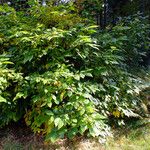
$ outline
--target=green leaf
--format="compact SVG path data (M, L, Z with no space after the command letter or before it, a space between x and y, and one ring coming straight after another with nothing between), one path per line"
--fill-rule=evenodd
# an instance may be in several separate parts
M74 78L79 81L80 79L80 75L75 75Z
M79 112L81 116L85 113L85 109L83 107Z
M78 133L78 129L76 127L71 129L70 129L68 133L68 138L71 139Z
M62 126L63 128L64 123L62 119L60 118L56 118L54 121L55 126L58 127L59 130Z
M4 64L15 64L9 61L5 61L1 63Z
M50 102L48 102L47 105L50 109L52 107L52 103Z
M53 116L54 114L52 111L48 110L46 110L45 113L49 116Z
M56 100L56 96L52 94L51 97L52 95L53 100Z
M19 92L19 94L18 92L13 100L14 101L24 96L24 93Z
M68 91L67 93L68 97L71 97L72 95L72 91Z
M87 106L86 109L88 113L93 113L94 111L94 107L92 106Z
M56 96L54 94L50 95L52 96L52 98L57 105L60 103Z
M88 129L87 125L82 125L80 128L80 133L82 134Z
M46 136L46 141L50 141L49 140L53 143L57 141L56 140L60 137L59 136L56 131L53 131Z
M0 102L5 102L6 104L7 100L1 96L0 97Z

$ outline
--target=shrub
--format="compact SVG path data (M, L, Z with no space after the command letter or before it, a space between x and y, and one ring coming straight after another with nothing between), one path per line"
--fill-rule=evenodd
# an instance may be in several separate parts
M7 66L12 64L7 57L8 56L2 55L0 55L0 115L0 127L7 124L11 121L18 121L22 116L23 112L23 107L21 108L18 101L15 101L15 97L17 93L17 85L22 81L22 77L20 73L15 73L15 72L12 68L8 68ZM20 112L20 114L17 113Z
M130 35L125 35L127 27L115 26L111 32L100 32L96 34L95 26L87 26L83 24L77 24L69 27L69 29L62 27L57 23L50 26L43 22L36 16L32 16L32 13L27 16L22 12L16 13L7 6L1 8L5 13L6 9L11 12L4 17L0 18L2 27L0 25L2 54L6 53L10 57L10 61L14 63L12 70L10 66L1 65L2 70L7 70L6 73L1 75L3 79L1 82L3 88L1 91L1 118L7 118L8 120L1 122L0 126L7 124L8 122L12 120L16 121L23 116L28 126L30 126L33 131L41 133L45 135L47 140L55 141L59 138L66 136L70 138L76 135L85 133L91 136L99 136L104 138L108 133L109 129L107 126L109 119L107 118L114 118L115 121L121 123L120 120L129 117L139 117L140 115L139 110L136 108L140 107L141 102L137 96L140 90L137 85L141 82L132 75L128 73L126 59L128 58L124 51L124 47ZM44 12L51 12L51 7L43 8L37 7ZM13 12L13 16L11 19L10 16ZM13 112L15 109L15 113L7 113L9 112ZM145 32L141 35L146 36ZM34 23L32 22L32 17L33 17ZM133 31L137 29L133 27Z
M25 116L25 119L28 125L30 125L34 132L41 132L47 135L46 138L48 140L54 141L58 138L62 138L65 136L71 138L78 134L84 135L83 134L86 130L90 136L100 136L104 137L102 133L106 130L106 126L105 122L106 118L96 112L93 101L94 97L92 95L94 92L93 85L89 84L80 82L80 77L84 76L84 74L75 74L71 72L67 69L65 65L61 65L54 71L48 71L41 75L36 74L26 77L27 83L26 87L30 92L32 96L31 99L32 103L31 104L31 108ZM99 89L94 89L97 90Z
M88 22L87 19L84 19L79 16L78 11L71 2L65 5L65 6L60 4L58 5L52 5L50 2L47 7L39 6L41 5L36 5L32 8L30 12L32 16L36 19L42 24L43 24L48 28L56 27L62 29L68 29L74 27L78 24L85 24L83 23Z
M16 93L13 97L13 101L17 104L12 108L19 112L17 108L21 106L16 102L22 101L22 112L25 116L26 123L30 126L34 132L41 132L46 135L47 139L53 141L64 136L66 136L70 138L78 134L82 134L86 132L91 136L106 136L102 133L107 129L105 124L106 118L99 114L96 109L93 100L94 99L93 94L99 88L91 89L95 86L90 82L85 82L84 78L89 76L92 77L87 67L86 69L87 62L85 61L88 57L90 50L98 48L90 36L91 33L96 32L90 27L82 27L78 26L69 30L62 30L54 28L50 29L45 28L45 26L37 23L37 26L33 26L32 29L29 20L19 18L21 14L17 14L18 25L14 26L10 26L9 29L6 25L7 31L2 29L3 39L7 40L7 45L4 50L11 56L11 60L15 65L15 70L22 73L23 81L20 81L14 88ZM14 92L7 89L11 94ZM2 110L7 113L5 109ZM9 121L13 120L11 117ZM25 107L26 113L24 110Z
M117 26L114 27L112 31L112 35L113 37L122 38L124 37L124 41L122 47L122 55L124 58L124 63L128 65L128 68L139 67L143 64L143 58L147 55L149 54L150 40L149 36L150 30L150 25L148 22L148 17L143 17L141 13L140 15L138 12L138 14L131 16L126 17L122 19L118 22Z

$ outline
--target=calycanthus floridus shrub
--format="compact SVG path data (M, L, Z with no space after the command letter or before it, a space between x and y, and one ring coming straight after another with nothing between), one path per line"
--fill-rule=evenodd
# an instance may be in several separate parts
M46 135L46 139L49 140L54 141L58 138L62 138L65 136L71 138L78 134L83 135L88 130L87 134L94 137L97 136L106 137L103 134L108 132L107 125L105 124L106 118L98 113L94 105L93 100L94 99L93 95L97 89L92 89L94 86L89 83L83 83L79 80L82 76L86 76L87 73L75 74L67 69L65 65L60 65L57 69L52 71L48 71L41 75L37 74L32 75L26 78L27 82L27 86L32 95L31 99L31 103L32 108L29 110L25 116L26 123L31 126L34 132L41 132Z
M93 38L93 34L95 33L95 26L76 25L68 30L64 30L56 28L49 28L37 21L33 23L29 21L33 16L29 16L21 18L24 15L14 14L16 22L15 24L9 20L11 12L1 19L8 23L2 24L5 29L0 27L1 33L1 44L3 51L9 55L15 71L11 72L14 74L12 79L9 79L10 73L9 74L10 68L8 68L4 80L10 86L6 86L1 83L4 88L0 91L1 97L0 105L3 112L0 117L3 118L8 115L8 111L15 110L17 115L21 111L21 117L24 116L25 122L34 132L44 134L47 140L54 142L59 138L67 137L71 138L77 135L82 135L84 134L95 137L99 136L103 138L107 136L110 132L110 131L107 125L110 118L115 117L117 122L126 117L136 117L140 115L136 108L140 105L140 101L137 97L139 89L135 86L134 79L129 74L125 72L122 54L120 56L123 40L117 39L117 37L113 38L112 35L100 33L99 38ZM20 118L15 119L10 116L8 121L2 121L0 126L4 125L12 120L16 121ZM7 99L5 93L7 93L9 103L6 104Z
M93 44L92 39L87 35L81 35L89 30L86 28L81 30L75 29L69 31L57 30L59 29L45 30L43 33L43 29L38 28L38 32L34 29L32 34L30 32L16 31L18 32L11 37L11 41L15 41L17 35L17 41L18 49L14 50L13 55L16 56L16 66L26 66L26 71L24 69L25 67L20 67L20 71L24 71L26 75L24 84L22 84L22 89L19 91L18 95L22 96L27 95L27 100L30 96L30 101L31 107L25 115L26 124L30 126L34 132L41 132L47 135L46 138L49 140L54 141L62 137L66 136L70 138L78 134L82 134L86 132L88 135L95 136L100 136L105 137L105 134L109 132L106 123L106 118L98 113L94 105L94 96L95 92L99 90L98 87L93 85L92 82L87 82L83 79L89 76L92 77L90 70L86 70L86 63L84 59L88 58L90 50L96 48L96 44ZM83 62L83 65L78 66L74 63L78 63ZM24 32L27 37L26 39L24 36ZM26 52L27 48L31 51ZM86 49L79 50L84 47ZM15 46L13 42L12 47ZM33 42L33 45L29 44ZM19 45L23 45L20 48ZM39 66L36 65L39 63ZM78 69L82 71L78 71Z
M25 24L25 19L23 23L21 18L16 18L19 23L15 26L9 27L7 31L3 31L3 39L9 43L4 50L9 53L11 57L11 61L15 64L15 68L17 72L21 72L23 77L23 82L19 81L21 85L15 87L16 93L13 99L16 102L21 100L23 101L22 105L28 104L24 113L26 123L31 127L34 132L43 133L46 137L47 140L55 141L59 138L66 136L70 138L76 135L80 135L86 133L90 136L98 136L105 137L106 133L108 133L109 129L106 124L107 118L99 114L93 102L94 98L93 96L98 88L91 83L93 82L85 82L85 78L92 75L86 66L87 64L86 60L91 50L97 48L97 46L89 35L93 32L93 27L85 28L78 27L67 31L55 28L51 29L46 29L43 25L37 24L37 26L32 28L29 23ZM17 105L14 109L18 107L25 107ZM8 92L12 92L8 88ZM2 110L6 112L6 110Z
M21 80L23 79L21 74L20 73L16 73L13 68L10 68L8 69L7 65L12 65L10 66L14 65L11 63L6 55L0 55L0 127L5 125L9 123L9 122L13 120L13 121L17 121L23 116L20 116L24 113L19 111L22 110L23 109L18 107L20 106L18 101L15 101L15 97L17 93L17 84L19 87L19 82L23 81ZM21 113L19 115L18 111L19 112Z

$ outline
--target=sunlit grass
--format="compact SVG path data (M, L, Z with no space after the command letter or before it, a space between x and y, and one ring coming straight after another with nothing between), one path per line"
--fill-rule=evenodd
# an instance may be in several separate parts
M119 135L115 138L117 139L109 139L108 143L106 145L105 149L108 150L150 150L150 124L147 124L141 127L132 128L124 129L121 131L120 129L120 134L118 130L118 133Z

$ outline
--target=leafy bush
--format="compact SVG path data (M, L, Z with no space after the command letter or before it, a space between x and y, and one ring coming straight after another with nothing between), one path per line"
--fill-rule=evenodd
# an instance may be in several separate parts
M102 134L105 130L106 125L104 122L105 118L97 112L92 101L95 98L91 95L94 91L93 86L89 84L81 83L79 78L84 75L74 74L67 69L65 65L63 65L54 71L48 71L41 75L35 74L29 77L26 77L27 81L28 81L26 87L30 91L32 91L31 96L32 94L31 102L32 100L32 107L25 116L25 119L28 125L30 125L34 132L42 132L46 134L47 140L55 141L57 138L61 138L65 135L70 138L78 134L82 134L88 130L90 136L104 136Z
M92 77L89 70L86 67L86 61L91 50L97 48L92 39L89 35L94 32L92 27L77 27L67 31L54 28L50 29L46 29L45 26L37 23L37 26L31 27L30 23L27 20L19 18L20 14L17 15L18 24L15 26L10 26L9 29L6 25L7 30L2 30L3 37L7 42L5 49L11 56L11 60L15 65L16 72L21 72L23 77L24 77L23 82L16 86L16 94L12 100L16 102L22 101L22 105L26 108L26 113L22 111L25 115L26 123L32 128L34 132L41 132L47 135L48 140L54 141L64 135L70 138L78 134L82 134L86 132L92 136L104 136L103 131L107 130L104 117L97 112L93 102L94 99L93 94L98 88L94 90L91 82L85 82L83 79L89 76ZM19 104L14 106L19 108ZM25 106L27 102L29 106ZM5 18L10 16L5 16ZM6 110L4 110L6 114Z
M98 100L97 105L99 109L102 114L114 119L116 118L117 121L124 118L129 117L139 117L137 108L141 107L140 106L141 101L138 97L138 95L141 89L139 88L141 81L141 79L127 72L126 65L124 62L124 58L122 54L122 47L124 47L124 36L116 38L109 33L101 32L103 33L99 33L98 38L98 43L100 47L96 54L96 57L91 55L90 56L90 68L94 68L92 73L93 75L93 80L95 80L99 85L101 90L98 92L96 94Z
M7 118L0 125L2 126L13 120L15 121L24 116L26 123L34 132L38 132L46 135L46 139L54 142L59 138L66 136L70 138L76 135L85 133L91 136L99 136L104 138L108 133L109 129L107 125L109 121L109 118L113 118L117 122L127 117L139 117L140 115L138 108L141 103L137 96L140 90L137 85L141 81L127 72L126 63L128 56L125 52L126 50L125 45L130 37L125 30L131 27L117 26L110 32L102 32L96 33L95 26L87 26L83 24L72 22L72 18L70 18L71 24L66 29L66 25L62 26L58 23L64 21L57 12L57 16L50 15L51 18L47 23L42 14L49 17L49 13L53 12L53 9L61 12L66 10L61 6L56 8L46 7L38 7L40 12L41 16L36 15L37 8L31 8L30 12L27 16L22 12L17 13L12 9L7 6L1 7L1 12L10 12L0 18L0 29L1 33L0 37L2 50L1 54L5 53L10 56L10 61L13 62L13 69L9 66L5 66L2 59L1 69L7 71L1 75L3 79L0 82L2 84L1 95L1 118ZM146 30L140 34L144 35L143 39L147 37ZM130 29L137 32L137 26ZM60 17L60 21L53 21L58 17ZM134 48L135 45L130 45L130 48ZM133 43L137 45L137 40ZM136 56L128 55L132 58Z
M17 101L15 101L16 92L17 84L22 81L22 77L21 74L17 73L11 68L8 69L7 65L12 65L12 64L9 60L5 55L0 55L0 115L0 126L2 126L8 124L11 120L16 121L22 117L21 114L24 113L19 110L23 110L22 109ZM20 114L17 113L20 111Z
M66 4L65 6L60 4L61 5L52 5L51 3L47 6L49 7L44 7L39 5L35 5L30 12L32 16L34 16L39 22L43 24L48 28L56 27L59 28L64 29L68 29L75 26L75 25L79 24L83 24L88 19L84 19L79 16L78 11L71 3Z
M142 14L137 14L135 15L126 17L122 19L118 22L117 26L114 27L112 31L112 36L117 38L121 37L123 41L122 50L122 55L124 58L124 62L130 67L140 67L141 63L142 64L144 56L148 55L149 51L150 43L149 32L150 34L150 24L148 23L148 19L147 17L143 17Z

